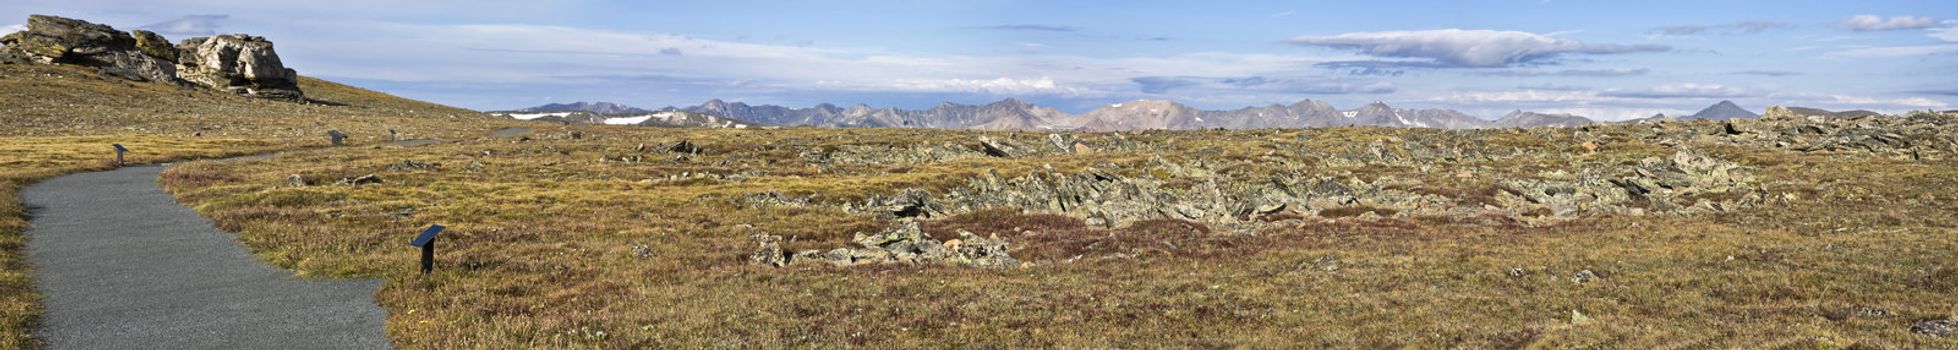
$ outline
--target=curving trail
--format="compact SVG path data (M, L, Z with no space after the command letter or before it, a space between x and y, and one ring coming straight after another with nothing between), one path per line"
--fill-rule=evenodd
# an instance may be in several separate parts
M20 196L29 209L27 260L34 268L35 289L43 295L46 311L35 334L51 349L374 349L390 347L384 329L386 312L372 300L380 280L296 280L291 272L260 263L228 233L216 229L210 221L178 203L156 184L163 166L133 166L110 171L61 176L27 187Z

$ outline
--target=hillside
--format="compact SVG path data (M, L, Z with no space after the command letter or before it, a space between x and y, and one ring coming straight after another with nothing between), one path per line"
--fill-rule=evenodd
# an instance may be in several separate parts
M1247 131L1003 132L886 128L745 130L551 126L526 141L472 140L421 147L412 153L364 148L264 162L190 164L169 170L165 187L279 266L336 275L386 278L377 300L391 311L388 330L399 348L497 348L542 343L554 348L839 347L1157 347L1358 348L1663 347L1680 338L1702 339L1712 348L1774 343L1821 346L1790 323L1805 322L1836 344L1936 348L1952 341L1910 333L1913 324L1952 313L1952 251L1949 189L1958 187L1958 115L1927 115L1869 120L1741 119L1559 129L1451 130L1370 127ZM433 224L445 224L456 239L434 276L412 273L413 251L374 236L408 232ZM293 174L316 180L375 174L388 182L369 186L284 185ZM1436 337L1404 337L1391 330L1430 326ZM1189 115L1159 109L1165 122Z
M0 348L31 348L37 301L24 253L21 185L58 174L114 168L108 144L129 145L133 164L171 163L156 184L264 262L303 277L356 277L380 280L371 304L385 310L386 340L399 349L1154 348L1349 349L1958 348L1958 152L1958 112L1877 118L1810 117L1813 111L1773 107L1761 119L1724 100L1699 119L1599 124L1579 116L1518 111L1493 122L1446 109L1397 108L1380 101L1344 110L1322 101L1205 111L1165 99L1116 103L1077 116L1013 99L980 105L949 103L918 111L866 105L793 108L714 100L695 107L602 116L586 109L627 108L587 104L528 121L432 104L306 77L233 85L186 82L160 71L0 63L0 292ZM444 225L432 272L423 273L408 239L431 225ZM123 48L77 53L154 63L162 56ZM386 144L388 131L437 143L410 146ZM327 147L327 130L352 133L351 147ZM741 128L749 122L838 128ZM228 162L200 159L295 150ZM230 38L267 49L266 38Z
M73 130L78 137L9 129L6 154L34 156L37 176L106 166L92 150L128 138L146 162L321 145L317 131L336 126L369 135L375 128L340 123L386 123L449 141L411 148L347 147L249 162L192 162L168 169L163 181L168 192L230 232L266 262L308 275L383 278L378 295L394 346L412 349L488 348L917 347L1509 347L1664 346L1683 336L1723 348L1772 343L1822 346L1787 324L1805 322L1843 344L1933 348L1951 341L1912 333L1913 324L1950 314L1953 243L1949 193L1958 177L1958 116L1929 114L1871 120L1778 118L1606 125L1569 129L1453 130L1373 127L1242 131L1008 132L902 129L669 129L520 122L410 101L310 79L301 80L309 98L346 104L296 104L103 79L48 76L87 71L39 66L5 68L1 85L47 98L15 100L7 122ZM6 292L11 334L22 335L34 307L18 256L19 207L9 210ZM413 271L414 252L396 240L432 223L450 226L436 273L423 278ZM1121 106L1159 113L1161 125L1194 121L1201 116L1160 103ZM505 125L537 128L525 139L491 139L472 136ZM325 181L372 174L386 182L352 187ZM1428 326L1437 337L1400 337L1393 330ZM1367 118L1396 118L1393 108L1380 108Z
M131 81L89 68L60 65L6 64L0 66L0 151L0 227L0 317L0 349L31 345L25 328L39 312L21 253L25 210L19 206L17 192L29 182L55 175L113 167L111 144L122 144L131 149L128 159L134 163L159 163L177 160L254 154L272 151L326 146L326 131L338 129L353 135L353 144L373 144L387 141L387 129L395 128L403 139L420 138L460 139L474 137L491 129L524 123L495 118L472 111L401 98L378 92L311 78L301 78L298 83L316 103L306 104L248 97L199 88Z

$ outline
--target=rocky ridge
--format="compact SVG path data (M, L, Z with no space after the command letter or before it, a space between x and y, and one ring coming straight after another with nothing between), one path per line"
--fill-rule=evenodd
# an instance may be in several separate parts
M1762 118L1719 121L1662 121L1645 124L1551 129L1443 131L1404 134L1404 138L1358 143L1334 150L1285 150L1314 156L1303 162L1271 161L1224 156L1222 149L1204 148L1179 160L1158 156L1143 164L1105 162L1080 170L1035 169L1024 174L983 173L945 190L909 188L856 201L829 202L765 192L737 201L738 206L834 206L845 212L908 225L914 221L996 209L1068 215L1093 226L1116 227L1148 220L1167 219L1199 223L1222 232L1255 233L1258 228L1298 220L1399 220L1439 218L1463 223L1549 225L1596 216L1701 215L1793 201L1793 194L1771 192L1749 165L1695 149L1725 145L1783 150L1834 157L1884 157L1908 161L1939 161L1958 153L1958 114L1916 113L1906 117L1839 118L1801 115L1788 108L1773 107ZM1137 131L1102 134L1048 134L1026 133L981 137L971 143L804 151L803 160L819 167L834 164L913 164L979 157L1034 158L1104 150L1129 151L1167 149L1163 141L1141 141ZM1670 154L1627 163L1580 164L1489 179L1488 191L1451 193L1426 190L1423 180L1403 176L1353 173L1353 169L1406 169L1426 173L1472 164L1507 164L1540 156L1532 152L1476 146L1477 142L1501 133L1572 133L1583 143L1570 146L1586 153L1617 143L1655 145L1672 149ZM841 265L847 255L852 265L865 259L860 251L800 253L793 255ZM1493 177L1470 170L1447 170L1455 178ZM869 252L871 262L908 261Z
M131 80L204 87L253 97L297 101L304 101L304 96L298 86L298 75L294 70L284 67L274 50L271 42L261 37L232 34L187 39L173 46L158 33L141 30L126 32L104 25L63 17L31 15L26 29L0 38L6 46L0 50L0 60L52 64L65 64L92 67L104 73Z

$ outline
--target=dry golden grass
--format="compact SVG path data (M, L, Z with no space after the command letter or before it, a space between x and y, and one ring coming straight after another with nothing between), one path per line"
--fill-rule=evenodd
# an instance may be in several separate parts
M370 136L390 122L448 142L415 148L351 147L250 160L184 163L165 172L165 188L239 238L260 259L310 275L384 278L377 300L389 311L388 334L402 348L1020 348L1953 348L1957 341L1908 333L1912 322L1958 315L1958 220L1952 212L1958 169L1952 160L1913 162L1854 155L1823 155L1695 142L1684 145L1749 166L1778 200L1729 212L1697 215L1595 216L1536 228L1502 220L1402 216L1282 217L1249 235L1176 220L1149 220L1107 230L1065 215L998 209L927 221L926 232L943 240L959 229L1005 237L1028 268L756 266L746 260L755 230L781 235L790 250L842 247L853 233L880 230L891 223L835 206L907 188L947 189L992 170L1010 176L1048 167L1072 173L1105 161L1140 170L1157 155L1174 162L1217 160L1231 166L1218 171L1256 174L1302 163L1331 176L1419 180L1414 190L1481 204L1501 188L1498 179L1552 170L1625 164L1675 151L1602 127L1598 152L1583 151L1575 133L1361 129L1131 133L1159 148L999 159L979 155L975 132L914 130L702 130L542 127L528 140L478 137L485 130L515 125L309 80L308 95L349 106L282 104L85 77L80 71L53 69L70 77L25 79L46 68L0 68L3 91L49 91L42 99L0 94L6 162L25 164L0 187L8 195L31 179L104 167L94 152L107 139L132 139L143 162L318 146L327 127ZM1356 145L1444 136L1519 155L1495 161L1436 162L1423 167L1332 163L1326 155L1358 152ZM0 347L24 347L35 310L20 252L19 203L5 200L0 215L0 310L6 311ZM891 153L940 145L966 152L932 159L811 165L800 158L804 151ZM435 275L419 276L408 239L426 224L448 224ZM767 190L817 202L811 206L740 206L734 201ZM703 146L706 152L681 162L657 148L684 139ZM385 183L358 187L323 184L374 173ZM434 170L389 170L386 165L409 160L442 164ZM285 186L292 174L316 182L311 186ZM1572 282L1578 271L1592 271L1595 281ZM1044 135L1019 135L1027 145Z
M32 287L31 271L21 254L24 244L25 212L18 200L18 192L32 182L66 173L113 169L113 144L122 144L130 149L126 161L137 164L223 157L326 146L325 130L338 129L358 136L350 141L360 145L384 142L387 128L397 128L405 138L452 138L477 135L510 123L468 111L408 100L305 77L301 86L311 97L332 105L307 105L251 99L186 88L130 82L101 76L91 70L69 67L14 65L0 65L0 151L0 213L0 349L29 348L37 345L29 336L40 308Z
M720 347L1017 348L1021 347L1248 348L1934 348L1958 346L1955 341L1908 333L1912 322L1958 315L1958 247L1950 193L1958 172L1952 161L1910 162L1851 155L1831 156L1707 143L1688 146L1753 167L1771 194L1795 193L1797 198L1719 214L1592 217L1543 227L1447 218L1297 218L1279 221L1249 236L1175 220L1151 220L1113 229L1092 228L1067 215L990 209L926 222L927 233L944 240L960 229L1007 238L1030 268L753 266L746 260L755 230L788 237L787 250L845 246L852 233L878 231L891 223L829 206L910 187L947 189L989 169L1016 175L1035 168L1080 169L1096 163L1148 164L1149 159L1248 159L1235 170L1256 173L1284 161L1309 163L1358 143L1436 135L1442 131L1363 128L1225 132L1147 132L1132 137L1170 146L1158 150L1000 159L978 155L977 132L916 130L660 130L623 127L539 128L533 140L473 139L411 149L362 149L293 155L262 161L192 163L166 172L166 188L245 242L263 260L310 274L384 278L378 301L390 311L388 333L403 348L685 348ZM1602 128L1608 147L1587 153L1570 133L1468 132L1486 147L1523 151L1500 162L1447 163L1444 170L1323 164L1326 174L1414 177L1433 193L1488 193L1496 179L1670 154L1673 148L1630 141L1622 129ZM928 161L813 166L798 159L801 150L944 144L969 148L971 155ZM408 238L428 224L448 224L435 275L418 276ZM746 208L733 200L773 189L820 205ZM289 175L328 181L375 173L387 182L369 186L282 186ZM683 140L705 147L705 153L680 163L655 148ZM409 160L443 164L439 170L388 170L385 165ZM1589 283L1572 282L1579 270L1598 276ZM645 162L599 161L640 154ZM699 172L743 178L686 178ZM635 256L633 246L644 245L651 256ZM1471 169L1475 178L1450 176Z

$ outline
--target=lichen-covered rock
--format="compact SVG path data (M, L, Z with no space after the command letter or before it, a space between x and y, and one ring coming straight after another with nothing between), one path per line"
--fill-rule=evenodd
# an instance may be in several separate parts
M809 263L843 267L873 264L887 264L920 265L937 264L991 268L1020 267L1024 264L1009 255L1007 241L996 236L980 237L969 232L959 231L961 239L939 242L924 234L916 221L907 220L877 234L857 234L852 242L861 248L840 247L826 251L807 250L785 257L776 243L781 238L759 233L753 236L761 245L761 249L751 255L751 261L759 265L778 266Z
M203 38L187 39L176 46L180 54L177 65L181 79L211 88L248 96L274 99L297 100L303 99L303 95L298 86L298 76L296 72L283 66L273 47L273 43L265 38L245 35L229 34Z
M1007 158L1015 156L1017 148L1007 141L1001 140L996 140L982 135L979 140L979 144L983 152L989 157Z
M1948 337L1958 332L1958 319L1943 319L1939 320L1929 320L1916 323L1910 327L1910 331L1913 333L1938 337Z
M178 83L175 66L170 61L147 54L138 48L138 38L109 26L63 17L35 15L29 17L27 29L0 38L11 55L30 61L46 64L70 64L96 68L104 72L133 80Z
M757 242L759 246L757 250L752 253L749 258L755 264L778 267L786 265L789 260L779 245L780 236L757 233L752 236Z
M1020 262L1009 255L1007 249L1008 242L994 235L987 237L981 237L967 231L957 231L961 239L945 242L945 248L951 252L946 255L945 261L951 264L990 268L1011 267L1020 266Z
M0 50L0 64L24 64L29 62L28 60L9 50Z
M130 34L119 31L109 26L69 18L39 15L30 15L26 30L10 34L0 39L0 43L6 43L8 48L48 63L74 59L120 49L133 48L135 40Z
M397 163L392 163L385 166L385 169L397 171L428 170L433 170L438 169L442 166L438 163L429 163L412 160L407 160Z
M144 54L173 63L178 61L178 52L177 48L161 35L150 31L138 29L131 31L135 40L134 46Z

